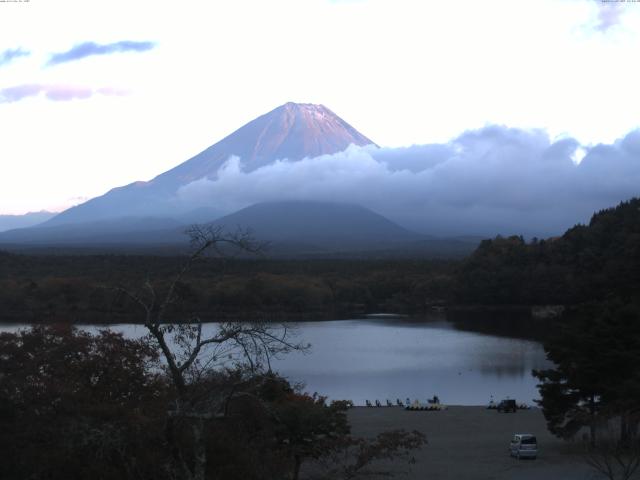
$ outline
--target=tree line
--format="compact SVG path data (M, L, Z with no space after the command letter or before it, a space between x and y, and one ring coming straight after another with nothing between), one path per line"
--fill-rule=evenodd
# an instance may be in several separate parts
M244 319L258 317L263 318L318 319L345 318L356 314L384 311L421 314L429 310L433 301L442 302L448 295L453 261L431 260L272 260L258 258L240 259L205 258L184 277L178 287L183 302L174 306L174 313L197 312L200 317L207 320L226 318ZM137 285L151 278L161 288L169 285L172 273L180 268L182 257L102 255L96 256L41 256L0 253L0 321L40 323L67 321L74 323L110 323L135 321L131 300L110 289L115 284Z
M195 266L179 287L183 298L182 307L207 319L264 317L301 318L341 318L356 314L386 311L421 315L435 306L450 305L575 305L595 299L604 299L612 292L626 299L633 297L640 286L640 234L638 230L638 200L634 199L617 207L596 213L588 225L577 225L558 238L526 240L521 236L499 237L483 241L470 256L462 260L388 259L350 259L278 260L258 257L237 259L210 258ZM102 323L134 321L129 301L108 289L115 283L139 284L149 278L168 285L172 273L179 267L183 257L130 255L19 255L0 252L0 307L3 321L26 322L54 322L59 321Z
M541 240L535 238L527 243L521 236L501 237L483 241L470 257L460 263L455 274L455 302L500 305L511 304L517 305L548 304L576 305L589 301L605 299L612 294L627 301L636 298L640 281L640 200L636 198L594 214L588 225L577 225L559 237Z

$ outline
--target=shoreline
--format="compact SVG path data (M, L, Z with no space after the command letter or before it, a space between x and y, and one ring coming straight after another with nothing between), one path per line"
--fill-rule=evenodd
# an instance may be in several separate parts
M352 407L347 413L353 435L371 437L385 430L401 429L422 431L427 437L428 443L421 449L410 453L415 459L413 466L399 461L394 463L382 462L380 466L399 475L404 471L409 473L400 477L410 480L426 479L437 480L453 479L464 480L488 479L501 480L516 478L520 480L530 480L546 478L569 480L582 480L586 478L597 478L581 458L582 447L579 442L568 442L557 438L548 432L543 414L538 407L511 413L499 413L484 406L459 406L453 405L442 411L409 411L399 407ZM510 457L508 450L509 441L514 433L532 433L538 437L538 458L534 460L520 460Z

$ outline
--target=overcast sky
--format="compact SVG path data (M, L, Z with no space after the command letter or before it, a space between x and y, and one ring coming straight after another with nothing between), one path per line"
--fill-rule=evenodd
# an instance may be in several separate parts
M136 180L147 180L189 158L252 119L288 101L323 103L383 148L430 144L454 145L465 131L498 125L542 133L549 145L563 138L574 138L579 146L570 153L575 162L599 143L613 144L640 125L640 102L637 57L640 47L640 3L602 2L598 0L415 1L393 0L145 1L31 0L27 2L0 2L0 213L22 213L44 209L58 210Z

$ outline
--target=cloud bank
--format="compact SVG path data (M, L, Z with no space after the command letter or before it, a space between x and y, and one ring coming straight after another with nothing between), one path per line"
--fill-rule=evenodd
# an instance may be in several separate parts
M54 85L44 84L24 84L0 89L0 104L5 103L14 103L31 97L35 97L44 94L45 98L55 101L69 101L77 99L86 99L95 95L114 96L119 96L126 95L127 91L111 87L104 87L95 89L90 87L58 84Z
M30 55L30 52L22 49L23 48L18 48L14 49L8 49L0 53L0 67L8 64L18 58Z
M281 160L250 172L244 172L241 158L231 157L213 179L201 179L184 186L177 191L175 202L185 208L208 206L231 212L254 203L287 199L347 202L364 205L411 229L436 235L467 235L523 234L529 236L554 236L579 222L587 222L594 211L614 205L620 201L640 194L640 131L634 131L612 144L587 147L570 138L551 140L544 131L489 126L481 129L466 132L447 143L422 145L403 148L350 147L344 152L296 161ZM586 154L579 164L573 161L575 152L583 148Z
M92 56L126 52L142 52L150 50L156 46L155 42L145 41L140 42L136 41L121 41L108 44L99 44L92 42L86 42L76 45L66 52L54 53L48 62L48 65L55 65L78 60Z

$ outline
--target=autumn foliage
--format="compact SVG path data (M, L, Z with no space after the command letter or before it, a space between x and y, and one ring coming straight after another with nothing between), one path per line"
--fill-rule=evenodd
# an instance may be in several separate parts
M132 479L176 479L177 466L193 464L195 455L190 419L176 416L173 407L178 395L158 357L156 349L145 340L131 340L109 330L100 331L94 335L65 325L56 325L0 334L0 450L4 453L0 466L0 478L125 480ZM213 411L203 420L207 460L205 478L225 480L303 478L352 478L379 459L400 457L425 443L424 436L416 432L389 432L371 440L351 437L347 417L348 402L327 403L324 397L305 394L274 373L259 373L237 368L232 370L210 370L189 385L189 398L201 398L214 392L225 399L223 411Z

